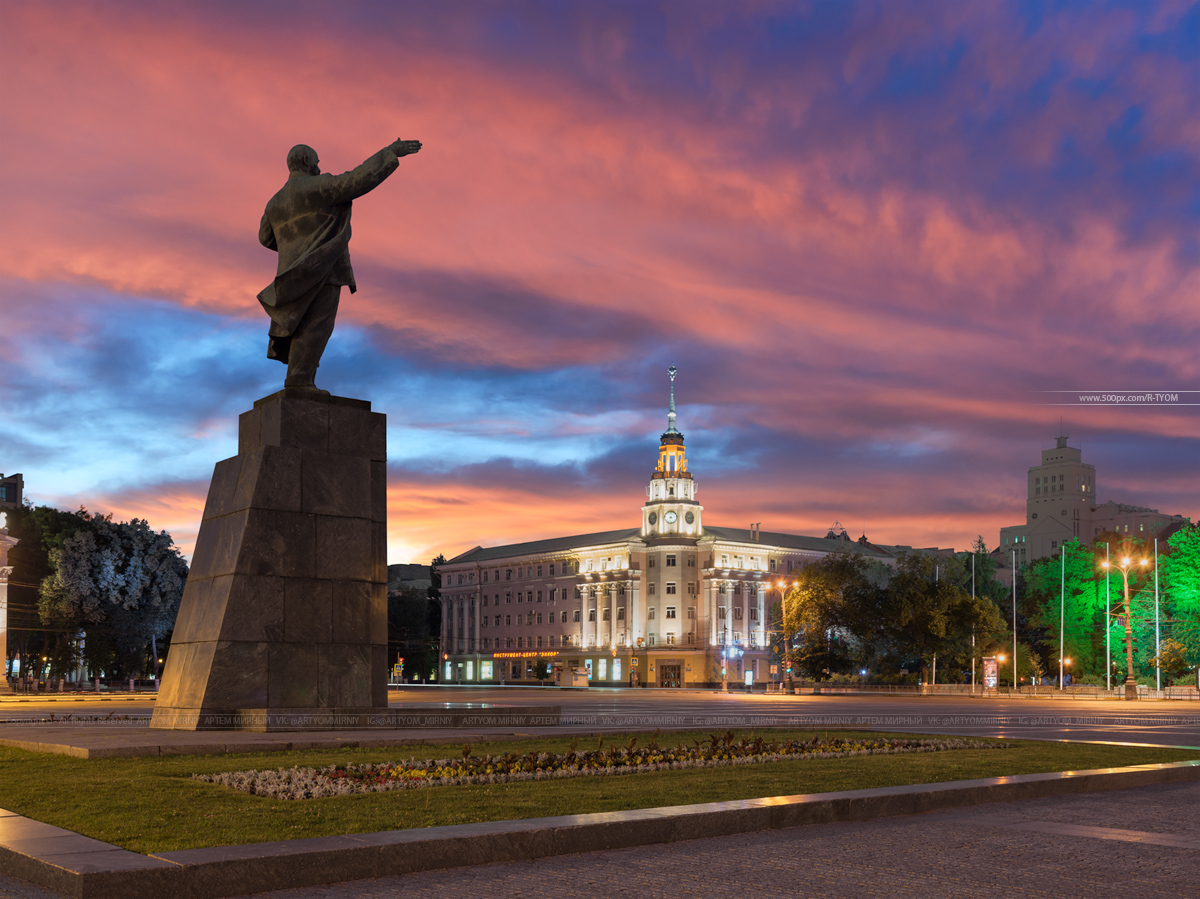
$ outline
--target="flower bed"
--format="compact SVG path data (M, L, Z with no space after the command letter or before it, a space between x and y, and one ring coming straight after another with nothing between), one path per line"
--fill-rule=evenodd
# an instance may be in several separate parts
M212 775L192 775L195 779L274 799L306 799L437 786L472 784L493 784L590 776L609 776L669 770L797 760L970 749L1002 748L1003 744L961 739L933 739L821 740L803 741L795 740L771 741L755 735L738 739L730 732L687 746L659 747L656 736L644 747L637 747L637 737L631 737L627 745L604 748L602 736L596 750L577 750L578 739L566 753L538 753L474 756L468 743L459 759L415 760L358 765L229 772Z

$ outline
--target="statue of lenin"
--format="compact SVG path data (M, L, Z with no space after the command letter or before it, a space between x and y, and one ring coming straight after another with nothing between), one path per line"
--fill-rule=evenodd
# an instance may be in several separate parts
M259 240L264 246L279 253L278 268L274 281L257 295L271 321L267 356L288 365L285 386L319 391L314 380L321 356L333 329L342 285L357 290L348 250L352 201L380 185L398 166L398 158L418 152L422 143L414 140L396 140L351 171L337 176L320 173L317 151L306 145L297 145L287 153L288 181L268 202L260 224Z

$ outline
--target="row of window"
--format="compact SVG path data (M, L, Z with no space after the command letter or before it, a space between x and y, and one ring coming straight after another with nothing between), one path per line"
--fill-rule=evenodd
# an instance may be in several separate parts
M555 577L560 571L562 575L579 574L579 561L568 560L561 563L549 563L533 565L523 565L504 569L504 580L508 581L513 580L515 574L516 579L529 578ZM489 570L483 570L481 577L481 582L486 584L490 581L501 582L501 569L497 568ZM456 574L457 585L470 584L475 583L475 575L473 571Z
M529 591L517 591L516 596L517 604L526 603L543 603L543 590ZM482 605L486 607L490 602L496 606L500 605L500 594L495 594L490 597L485 594L482 598ZM551 588L547 591L549 603L555 603L559 597L559 588ZM514 595L510 592L504 594L504 604L512 604ZM565 599L565 588L562 595Z
M484 637L480 639L480 649L485 650L558 648L579 647L585 645L577 635L536 635L526 637L502 637L492 638ZM696 636L693 631L683 635L668 633L661 636L666 645L676 645L681 642L691 645L696 644ZM645 639L646 646L656 646L660 635L650 634ZM595 648L598 644L596 636L591 634L586 641L586 646ZM611 642L605 637L601 638L599 645L608 646ZM741 632L736 632L735 639L738 644L742 642ZM751 635L751 645L757 646L756 636Z
M515 637L480 638L480 650L499 650L583 647L594 648L598 646L608 647L613 644L605 634L598 640L596 635L589 635L585 642L577 635L532 635ZM673 632L662 634L648 634L644 639L647 646L656 646L661 638L664 645L695 645L697 641L695 632L678 635ZM721 634L716 642L720 645L736 645L758 648L760 644L757 633L744 634L741 630ZM475 652L473 640L468 640L466 647L460 646L459 651ZM628 643L622 638L617 641L618 645L629 647Z
M542 625L544 613L531 611L522 615L518 613L515 617L517 626L524 626ZM489 627L489 619L494 627L513 626L513 615L502 615L486 616L481 617L481 627ZM598 609L592 608L587 610L588 622L596 622L599 610L601 621L610 621L612 617L611 606ZM677 619L677 606L665 606L664 611L664 619ZM738 621L743 620L744 609L735 605L732 609L732 618ZM616 611L616 621L626 621L625 606L617 606ZM718 606L717 619L725 620L728 614L727 606ZM757 607L750 607L749 612L749 621L759 621L759 615ZM578 623L582 618L582 610L575 608L572 612L571 622ZM686 610L686 617L690 620L696 620L696 607L690 605ZM652 606L647 609L647 619L652 620L656 619L657 608ZM547 624L556 624L556 612L549 612ZM558 620L562 623L568 623L566 610ZM459 628L461 631L463 618L460 612L459 619Z
M504 574L503 580L508 581L515 579L551 577L580 573L580 561L569 560L564 562L517 566L511 568L482 570L481 583L501 582L501 570ZM729 554L722 554L720 568L760 570L760 558L750 557L748 563L743 555L735 555L731 558ZM588 560L585 567L588 572L595 571L597 563L600 571L628 569L628 562L623 555L599 560ZM458 586L475 584L475 571L469 571L453 575ZM678 554L665 554L664 567L678 567ZM782 566L776 564L784 560L769 559L769 568L773 573ZM695 567L696 555L687 555L686 560L687 567ZM657 564L656 557L650 554L647 567L654 568ZM793 560L787 559L786 564L787 571L793 571Z

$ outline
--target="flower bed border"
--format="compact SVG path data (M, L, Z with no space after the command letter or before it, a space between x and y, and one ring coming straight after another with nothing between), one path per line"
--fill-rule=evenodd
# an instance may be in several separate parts
M563 779L584 776L617 776L661 771L781 762L971 749L1004 748L1004 744L963 738L927 739L826 740L769 742L753 735L736 742L731 731L722 736L713 735L708 742L694 741L695 746L658 747L656 735L644 749L637 749L635 736L626 747L603 748L603 736L596 750L577 752L577 739L567 753L537 753L473 756L467 743L460 759L415 760L317 768L299 767L192 775L194 779L273 799L302 800L453 785L514 783Z

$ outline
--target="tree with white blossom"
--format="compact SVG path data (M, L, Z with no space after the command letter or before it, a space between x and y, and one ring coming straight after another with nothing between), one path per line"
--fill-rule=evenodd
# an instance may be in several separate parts
M146 521L112 522L111 517L96 514L86 518L87 525L63 540L61 545L49 551L52 573L40 584L39 613L44 624L60 629L60 633L80 633L83 657L93 670L111 670L115 660L118 667L133 667L133 660L150 644L154 660L157 656L157 641L173 628L187 575L187 565L167 531L153 532Z

